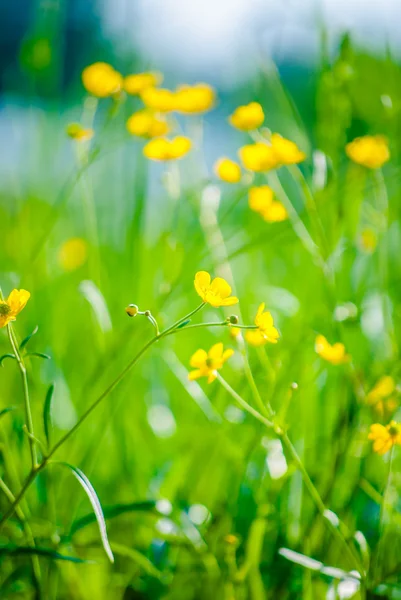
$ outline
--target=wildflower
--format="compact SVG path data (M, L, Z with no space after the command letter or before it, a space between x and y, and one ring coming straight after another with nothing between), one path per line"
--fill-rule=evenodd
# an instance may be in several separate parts
M129 133L140 137L151 138L166 135L169 130L169 125L163 116L159 116L149 109L143 109L132 114L127 121L126 126Z
M368 439L373 440L373 450L380 455L382 455L389 451L394 445L401 445L401 425L392 420L386 427L378 423L371 425Z
M397 402L394 395L396 388L395 380L390 376L385 375L378 380L373 388L367 395L366 399L367 403L373 406L378 413L384 414L385 410L390 412L397 407Z
M251 102L250 104L238 107L229 118L229 121L232 126L242 131L251 131L261 126L264 120L264 113L260 104L256 102Z
M306 156L298 147L295 143L287 139L276 133L271 134L271 143L272 147L277 159L277 162L283 165L287 165L296 164L305 160Z
M238 298L234 296L230 296L231 292L231 286L223 279L217 276L212 282L210 274L205 271L201 271L196 273L194 282L195 290L205 303L209 303L212 307L229 306L238 303Z
M191 148L191 142L188 137L178 136L170 140L164 137L151 140L151 141L146 144L143 150L144 155L149 159L162 161L178 159L181 158L188 153Z
M239 164L227 158L223 157L216 162L214 168L216 175L222 180L228 183L238 183L241 179L241 169Z
M139 310L138 306L134 304L131 304L127 306L125 310L126 310L126 314L131 317L135 317L138 314Z
M195 370L190 372L188 376L191 381L203 377L208 377L208 383L213 382L217 376L217 371L222 368L224 364L235 352L231 349L223 350L223 343L220 342L212 346L208 353L203 348L196 351L191 358L190 362L190 366L195 368Z
M280 222L285 220L289 217L286 209L281 202L274 200L274 192L268 185L250 187L248 199L251 210L257 212L268 222Z
M265 310L265 303L261 303L258 308L254 323L258 329L246 331L245 338L248 343L254 346L258 346L263 345L269 342L274 344L277 343L279 336L279 332L274 326L273 318L270 312Z
M124 78L123 86L126 92L131 95L139 95L147 89L155 87L161 83L163 78L161 73L146 72L142 73L133 74L129 75Z
M0 328L5 327L9 323L16 320L17 315L21 312L26 305L30 297L30 293L23 289L20 290L14 289L10 294L6 300L0 300Z
M85 68L82 73L82 81L85 88L91 95L101 98L108 97L120 91L122 87L123 79L120 73L119 73L109 64L102 62L97 62Z
M379 168L390 159L390 153L388 143L385 137L380 135L372 136L367 135L355 139L346 145L345 150L348 157L354 162L367 168L374 169Z
M315 350L320 357L334 365L342 364L348 361L350 357L346 353L344 344L340 343L336 343L331 345L323 335L317 335L315 343Z
M72 123L67 126L66 131L67 135L71 138L79 142L84 141L88 141L92 138L94 134L94 130L90 128L86 128L82 127L79 123Z
M72 238L63 243L60 248L58 254L58 261L63 270L68 271L73 271L79 268L86 262L88 253L87 244L82 238L77 238Z
M215 90L210 86L203 83L199 83L192 86L182 86L175 91L175 110L185 114L199 114L210 110L214 106L215 100Z
M266 143L260 142L243 146L239 151L239 155L244 167L252 171L259 172L267 171L271 169L276 168L279 164L276 154L274 151L272 146Z
M145 105L147 107L156 111L163 112L172 112L175 108L175 94L171 91L167 89L161 88L156 88L152 87L146 89L140 94L141 98Z

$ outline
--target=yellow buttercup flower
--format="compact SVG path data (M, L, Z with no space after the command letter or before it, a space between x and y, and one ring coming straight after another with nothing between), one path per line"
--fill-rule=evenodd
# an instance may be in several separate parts
M79 123L72 123L67 126L66 131L67 135L71 138L79 142L84 141L91 140L94 134L94 130L90 128L86 128L82 127Z
M246 145L240 148L239 153L240 158L245 168L255 172L262 172L270 170L277 167L279 164L276 154L271 145L261 142L257 142L257 143Z
M334 365L342 364L349 361L350 357L346 353L344 344L340 343L336 343L331 345L323 335L317 335L315 343L315 350L320 357Z
M256 102L251 102L250 104L238 107L229 118L230 124L241 131L251 131L261 126L264 120L264 113L260 104Z
M149 72L140 73L134 74L129 75L124 78L123 86L125 91L131 95L139 95L147 89L155 87L161 84L163 77L161 73Z
M284 221L289 217L286 209L281 202L274 200L274 192L269 186L264 185L256 187L256 186L250 188L248 198L250 208L261 215L266 221L271 223Z
M81 238L71 238L62 244L58 253L58 261L63 270L68 271L73 271L79 268L86 262L88 254L87 242Z
M198 114L203 113L212 109L215 103L215 96L216 98L215 90L209 85L203 83L199 83L192 86L182 86L177 89L175 93L175 110L185 114Z
M356 163L371 169L377 169L379 168L390 159L390 153L387 141L385 137L380 135L372 136L366 135L368 136L358 137L346 145L345 150L348 157Z
M276 344L280 335L277 329L275 328L273 318L270 312L265 310L265 303L261 303L258 308L254 323L258 328L254 330L247 330L245 334L245 338L248 343L254 346L260 346L268 343Z
M389 451L394 445L401 445L401 425L395 421L391 421L386 427L378 423L371 425L368 439L373 440L373 450L380 455L382 455Z
M228 183L238 183L241 179L241 168L239 164L232 160L227 158L223 157L216 162L214 166L214 170L217 176L222 180Z
M361 233L359 239L359 243L361 250L367 254L372 254L375 250L377 246L378 241L378 237L376 232L371 228L365 228Z
M229 306L233 305L239 302L237 297L231 295L231 287L223 278L217 277L212 280L210 274L204 270L196 273L194 282L195 290L205 303L209 303L212 307Z
M274 152L277 158L278 163L282 165L287 165L296 164L305 160L306 154L301 151L295 143L287 139L276 133L271 134L271 144Z
M120 91L122 87L123 79L120 73L119 73L109 64L102 62L97 62L85 68L82 73L82 81L85 88L91 95L101 98L108 97Z
M133 135L141 137L150 138L166 135L169 131L169 125L164 116L155 114L154 112L148 109L143 109L132 114L127 121L126 126L128 131Z
M181 158L188 153L191 148L191 142L187 137L181 136L177 136L171 140L164 138L157 138L152 140L145 145L143 152L146 157L152 160L164 161L177 159Z
M386 412L392 412L397 406L397 401L395 397L396 385L394 379L390 376L385 375L380 378L372 389L367 395L366 400L368 404L372 405L377 412L383 415Z
M26 305L30 297L30 293L23 289L20 290L14 289L10 294L6 300L0 300L0 328L5 327L9 323L16 320L17 315L21 312Z
M216 378L218 370L222 368L224 364L235 352L231 349L224 350L223 343L217 343L207 352L202 349L196 351L191 358L190 362L190 366L195 368L195 370L189 373L188 377L191 381L203 377L208 377L208 383L213 382Z
M153 110L161 112L170 112L175 109L176 101L174 92L170 90L163 88L158 88L152 87L146 89L140 94L142 100L147 107Z

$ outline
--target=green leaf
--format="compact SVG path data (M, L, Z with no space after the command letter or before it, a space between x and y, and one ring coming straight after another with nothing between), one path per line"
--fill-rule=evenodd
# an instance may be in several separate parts
M157 503L156 501L144 501L142 502L137 502L125 504L119 504L103 507L103 514L105 519L110 519L129 512L144 511L155 511ZM70 532L71 537L79 530L96 521L96 517L92 512L73 522Z
M28 353L24 356L31 357L39 357L47 360L51 360L51 357L48 355L44 353L35 352L33 353Z
M53 559L58 560L68 561L76 563L88 563L94 561L89 561L81 559L77 557L70 556L62 554L51 549L37 547L23 546L8 545L4 546L0 546L0 556L5 555L10 555L14 556L23 555L37 555Z
M30 340L38 331L38 326L36 326L32 332L31 334L24 338L20 344L19 349L22 350L27 344Z
M360 581L360 577L354 572L348 572L338 568L324 565L321 561L316 560L305 555L291 550L287 548L280 548L278 552L279 554L288 560L308 569L318 572L331 578L343 580L344 579L352 579Z
M96 520L98 524L101 538L104 549L109 559L113 564L114 558L108 539L106 525L102 508L96 492L91 483L84 473L79 469L65 462L56 462L52 464L60 464L70 469L81 485L86 493L90 501L96 517Z
M50 437L52 424L51 415L52 401L55 387L54 384L51 384L46 394L43 411L43 420L45 436L47 441L48 445L50 444Z
M3 366L3 362L6 358L15 359L16 359L15 355L10 353L9 353L2 355L0 358L0 366Z
M191 322L191 319L187 319L189 320L186 320L180 324L178 325L176 329L180 329L183 328Z
M162 578L162 574L153 564L150 560L138 551L132 548L119 544L112 543L112 548L115 553L120 555L131 559L143 569L147 574L160 580Z
M12 406L11 407L7 407L1 410L0 411L0 418L4 416L6 414L16 409L16 407Z

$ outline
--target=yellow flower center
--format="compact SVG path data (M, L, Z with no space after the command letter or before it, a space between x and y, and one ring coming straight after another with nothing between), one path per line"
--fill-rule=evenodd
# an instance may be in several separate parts
M212 369L214 366L214 360L211 358L207 358L206 360L206 364L207 368Z
M0 302L0 316L6 316L10 314L11 310L10 306L5 302Z
M398 426L394 425L393 425L389 427L388 431L391 437L395 437L399 434L399 430Z

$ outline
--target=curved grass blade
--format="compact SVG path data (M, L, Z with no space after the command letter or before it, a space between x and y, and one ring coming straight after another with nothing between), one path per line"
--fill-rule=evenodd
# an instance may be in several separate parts
M43 411L43 418L44 430L47 443L50 444L50 439L52 423L51 416L52 401L55 387L54 384L51 384L46 394Z
M32 332L27 336L24 338L20 344L19 349L22 350L27 344L30 340L38 331L39 327L37 325Z
M149 575L160 580L163 576L161 572L157 569L149 559L138 551L134 549L121 544L112 543L112 548L115 553L120 555L131 559L138 565Z
M77 557L65 555L50 549L38 547L8 545L7 545L5 546L0 546L0 556L5 555L17 556L20 555L37 555L51 559L58 560L68 561L76 563L90 563L94 561L83 560Z
M65 462L56 462L53 464L60 464L70 469L81 485L86 493L90 501L94 511L99 528L101 538L104 549L109 559L113 564L114 558L108 539L106 525L102 508L96 492L91 483L84 473L79 469Z
M103 515L105 519L110 519L129 512L144 511L155 511L157 503L156 501L144 501L142 502L137 502L125 504L119 504L103 507ZM79 530L93 523L97 520L95 514L90 513L73 522L70 532L71 537Z
M6 414L16 409L16 407L12 406L11 407L7 407L1 410L0 411L0 418L4 416Z
M0 358L0 366L3 366L3 362L6 358L15 359L16 359L15 355L10 353L9 353L2 355Z
M42 358L47 360L51 360L51 357L48 355L44 353L36 352L32 353L28 353L24 356L31 357L37 357Z

